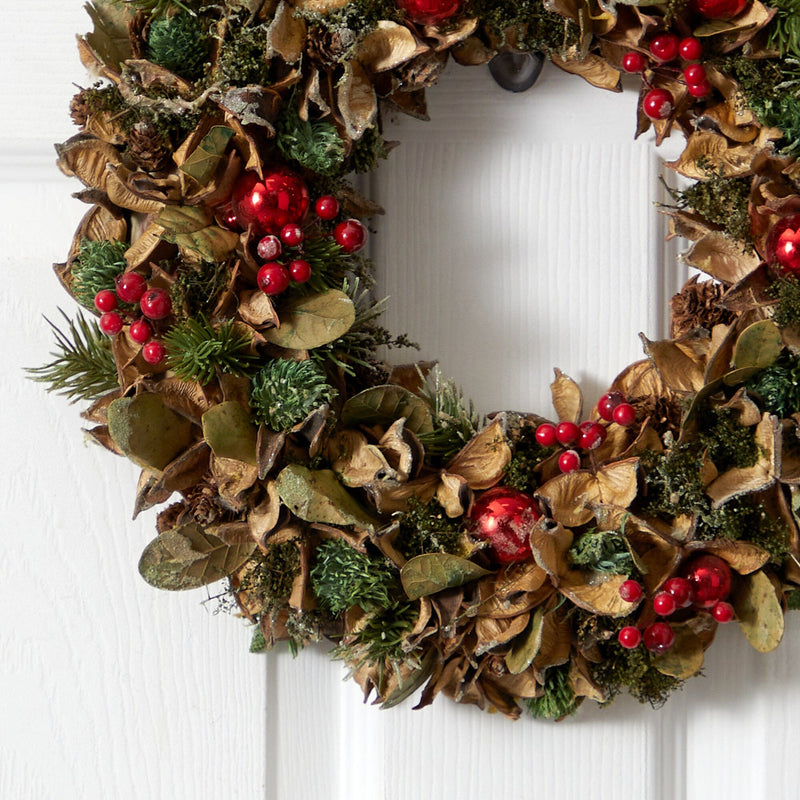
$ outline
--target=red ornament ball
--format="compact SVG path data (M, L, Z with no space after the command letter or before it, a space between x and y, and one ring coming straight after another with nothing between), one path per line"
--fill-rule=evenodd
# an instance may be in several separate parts
M347 253L354 253L360 251L365 245L367 241L368 235L366 227L359 221L355 219L349 219L339 223L335 228L333 236L337 244Z
M231 203L240 227L245 228L251 225L257 233L277 235L286 224L302 222L309 207L309 195L307 187L301 178L287 168L279 167L266 172L262 180L255 171L247 171L238 180L234 187Z
M626 399L622 392L614 390L603 395L598 402L597 409L599 416L606 421L613 421L613 412L619 405L626 402Z
M144 320L138 320L131 323L129 332L132 340L138 344L143 344L149 341L152 336L152 327Z
M564 421L559 423L556 429L556 440L562 445L566 446L576 443L580 435L580 429L576 424L570 421Z
M652 652L658 654L665 652L673 646L675 641L675 633L669 624L664 622L655 622L645 629L643 637L645 647Z
M150 288L141 296L140 303L140 308L143 315L149 319L155 320L159 320L168 316L171 312L172 307L169 293L165 290L161 288Z
M653 599L653 607L656 614L660 616L668 616L672 614L677 610L678 606L674 597L669 593L665 591L663 592L659 592Z
M560 455L558 461L558 465L561 472L567 474L578 470L581 465L581 460L579 454L574 450L567 450Z
M303 230L299 225L293 223L283 226L280 232L280 238L283 243L289 246L296 246L302 243L305 237Z
M769 263L778 264L785 274L800 274L800 214L794 214L780 219L769 233L766 244L766 258Z
M315 205L315 212L318 217L325 221L331 221L338 216L340 207L337 199L331 195L324 195L317 199Z
M134 303L138 302L144 293L147 287L146 279L138 273L134 272L126 272L116 278L116 294L121 301L127 303Z
M588 450L593 450L601 446L607 437L607 432L604 426L596 422L586 421L579 426L579 434L578 443L579 447Z
M686 37L680 41L679 48L680 57L686 61L698 61L702 56L702 44L699 39L692 37Z
M675 34L661 34L653 39L650 44L650 52L659 62L666 62L674 60L678 56L680 40Z
M556 427L549 423L542 423L537 428L535 432L535 436L537 443L543 447L553 447L557 442Z
M749 4L751 0L691 0L690 7L696 12L709 19L730 19L741 13Z
M725 600L731 591L731 571L729 565L722 559L716 556L708 554L701 554L691 558L682 570L691 587L690 597L693 604L701 608L712 608L720 601Z
M641 633L638 628L631 626L625 626L618 632L618 641L621 646L626 649L635 649L641 643L642 637Z
M97 309L102 312L112 311L117 308L118 302L118 298L114 291L105 289L98 291L94 299L94 304Z
M623 56L621 63L622 69L628 73L637 73L641 72L645 69L647 62L646 58L642 53L635 51L630 51Z
M297 283L305 283L310 279L312 272L311 266L309 262L303 259L298 259L291 262L288 267L291 279L293 281Z
M162 342L155 340L153 340L144 345L142 349L142 357L148 364L155 365L159 364L164 358L166 354L166 349Z
M508 487L496 487L484 493L477 499L470 514L470 529L473 536L490 544L490 552L500 564L509 564L529 560L532 556L529 539L530 532L533 525L541 516L541 512L535 500L522 492Z
M257 283L260 289L267 295L272 296L279 294L285 291L289 286L291 278L288 270L282 264L271 262L262 266L259 270L257 276Z
M734 607L729 603L724 601L720 601L713 606L711 610L712 617L719 623L729 623L734 617Z
M631 603L635 603L639 601L643 594L643 587L639 582L631 579L628 579L621 584L618 591L621 598L627 602Z
M99 328L106 336L114 336L120 333L123 327L123 320L119 313L115 311L110 311L101 315L99 322Z
M688 580L684 578L677 577L668 580L663 584L663 589L673 597L676 603L679 608L685 607L691 603L690 594L691 596L691 585Z
M397 0L397 6L404 11L413 22L424 25L436 25L454 16L461 8L462 0Z
M642 104L642 109L646 116L652 120L662 120L668 118L672 112L674 107L674 99L671 93L664 89L655 88L650 90L643 99Z
M256 249L257 255L262 259L266 261L271 261L279 257L282 252L282 246L281 241L276 235L269 235L262 238L258 243Z
M613 416L613 421L620 426L627 427L632 425L636 420L636 412L632 405L628 403L622 403L614 409Z

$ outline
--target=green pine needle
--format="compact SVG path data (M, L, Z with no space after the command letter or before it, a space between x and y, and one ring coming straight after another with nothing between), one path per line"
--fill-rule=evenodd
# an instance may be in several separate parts
M214 379L219 372L240 376L250 375L256 367L258 357L250 353L251 340L247 333L237 328L232 320L221 322L216 328L203 314L195 318L190 318L176 324L164 337L168 365L182 380L193 380L205 384Z
M537 718L557 720L575 713L578 707L575 694L569 683L569 664L561 666L551 667L546 672L543 695L537 698L533 698L527 701L527 706L532 715Z
M63 311L58 309L68 326L66 333L45 317L54 332L58 351L51 353L55 360L43 366L27 369L32 380L50 384L46 391L66 396L73 402L80 400L93 400L119 387L116 366L112 352L110 339L102 333L96 323L79 314L75 321L69 319Z
M291 105L284 112L277 127L277 146L284 157L315 173L327 176L334 175L342 171L346 151L345 146L334 124L326 120L301 120L295 106Z
M193 13L180 12L174 15L152 20L148 36L148 56L151 61L187 79L194 79L201 75L206 61L209 55L209 40L204 27L199 18Z
M779 50L783 56L792 55L800 58L800 0L770 0L768 5L778 11L770 23L769 28L770 32L767 44L769 48Z
M70 288L77 302L89 309L95 310L94 299L97 292L106 289L115 290L115 278L125 270L126 264L124 256L128 246L123 242L107 240L94 241L84 238L80 243L79 252L71 267L72 282Z
M780 355L776 362L753 377L745 384L749 394L759 401L763 408L781 418L787 418L800 410L800 359L787 351Z

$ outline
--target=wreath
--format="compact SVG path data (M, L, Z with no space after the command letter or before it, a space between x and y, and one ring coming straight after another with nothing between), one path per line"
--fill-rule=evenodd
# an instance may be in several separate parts
M657 706L699 670L719 624L735 620L756 650L770 652L783 638L785 610L800 607L800 281L800 17L796 0L625 0L223 0L97 0L87 6L95 29L78 40L81 59L98 80L74 95L70 114L81 132L57 148L59 167L85 186L76 196L90 206L56 275L70 295L88 311L55 324L53 361L31 372L55 391L89 404L83 414L93 440L142 467L134 512L159 506L156 538L145 547L138 570L155 587L181 591L225 580L223 594L253 626L252 650L330 640L367 697L389 707L420 691L418 708L443 695L515 718L523 711L556 720L574 712L586 697L605 705L623 691ZM378 351L414 345L379 325L383 303L374 299L364 220L382 210L356 191L345 176L370 172L392 147L380 133L384 109L426 117L425 94L450 59L464 65L489 64L500 84L516 92L532 84L543 58L599 87L620 92L622 71L641 80L636 135L654 127L657 143L678 127L687 144L671 168L689 180L671 190L670 233L692 242L685 260L699 271L671 301L671 339L644 342L646 358L626 367L587 415L579 385L557 370L551 392L557 420L508 411L480 418L456 386L429 363L387 367Z

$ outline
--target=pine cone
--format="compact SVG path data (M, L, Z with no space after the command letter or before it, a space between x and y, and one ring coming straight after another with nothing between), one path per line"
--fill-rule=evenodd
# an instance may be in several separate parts
M724 290L721 285L712 281L698 282L698 276L695 276L686 283L681 292L673 296L670 302L671 314L671 336L676 339L700 327L710 330L715 324L727 324L732 321L733 315L719 305Z
M164 136L148 122L139 122L134 125L127 137L128 151L134 162L144 170L150 172L160 172L166 170L171 163L171 151L164 143Z
M237 518L236 514L226 507L220 497L216 486L212 481L203 480L185 491L184 510L180 522L185 522L193 520L202 525L208 525L219 523L230 522Z
M308 54L311 60L326 66L337 64L343 60L356 42L356 34L348 29L337 31L327 31L320 28L310 30L307 41Z
M70 102L70 115L75 125L82 128L86 123L90 114L90 110L86 99L87 95L84 89L74 95Z
M439 53L431 51L422 54L395 69L394 74L397 80L399 89L404 92L408 92L431 87L437 82L446 64L447 58L447 52Z

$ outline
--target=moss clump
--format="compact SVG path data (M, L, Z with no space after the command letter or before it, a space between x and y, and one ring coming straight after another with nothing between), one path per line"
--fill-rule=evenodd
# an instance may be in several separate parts
M80 244L78 254L71 265L71 291L78 303L96 313L94 302L95 295L102 290L115 290L115 277L122 273L126 267L125 254L128 246L123 242L107 240L94 241L84 238Z
M754 437L754 428L740 425L736 419L736 412L731 409L713 409L700 415L700 426L704 431L700 436L700 445L706 448L711 460L720 472L733 468L746 468L754 465L759 459L760 451Z
M723 539L748 541L766 550L777 564L781 562L788 552L787 539L788 532L785 525L779 520L769 515L762 505L748 496L731 499L719 508L704 514L699 518L695 537L700 540Z
M386 159L389 151L385 140L379 130L375 127L370 127L364 133L360 139L354 143L349 159L349 168L359 174L370 173L376 169L380 161Z
M780 327L787 327L800 324L800 283L794 275L778 278L767 290L769 295L777 300L772 319Z
M569 682L569 662L568 664L547 668L543 689L543 696L526 700L527 708L533 716L537 718L557 720L576 713L578 706L576 696Z
M706 507L703 484L700 477L702 466L702 454L696 444L674 445L665 453L646 452L641 454L641 464L644 470L647 499L644 506L647 512L658 516L671 517L686 513L690 514Z
M785 597L787 610L800 610L800 590L796 589L792 589L785 593Z
M458 522L448 517L440 504L434 500L425 504L413 497L409 502L409 510L400 517L400 529L394 544L395 548L408 559L427 553L440 553L461 554L464 549L462 528Z
M230 275L226 264L204 261L198 264L179 265L174 282L170 290L173 310L179 318L191 317L201 313L208 314L212 312L220 295L227 285Z
M343 61L351 54L352 50L362 38L377 27L379 21L384 20L400 21L403 15L393 0L352 0L343 7L328 13L324 13L312 11L300 11L301 15L313 23L334 34L339 34L346 30L353 33L346 39L352 41L351 46L338 55Z
M538 444L535 439L535 429L531 427L524 427L518 439L514 443L514 453L505 473L504 484L520 491L529 491L537 485L535 471L539 464L557 450L553 447L545 448Z
M572 565L580 568L603 573L632 575L635 571L635 565L624 536L614 531L589 531L579 536L574 542L568 553L569 560Z
M224 85L243 86L250 84L265 86L270 84L270 67L266 57L268 24L247 26L233 16L228 16L229 25L227 33L221 44L217 63L216 80Z
M747 392L767 411L781 418L785 418L800 410L800 359L786 351L779 356L776 362L749 380L746 384Z
M253 567L242 580L241 589L261 600L264 609L280 608L286 606L295 579L300 573L301 564L299 550L295 542L290 541L268 546L266 552L256 559Z
M185 78L192 80L202 75L209 52L210 41L206 26L199 16L185 12L180 12L171 16L155 19L151 22L148 37L148 56L151 61Z

